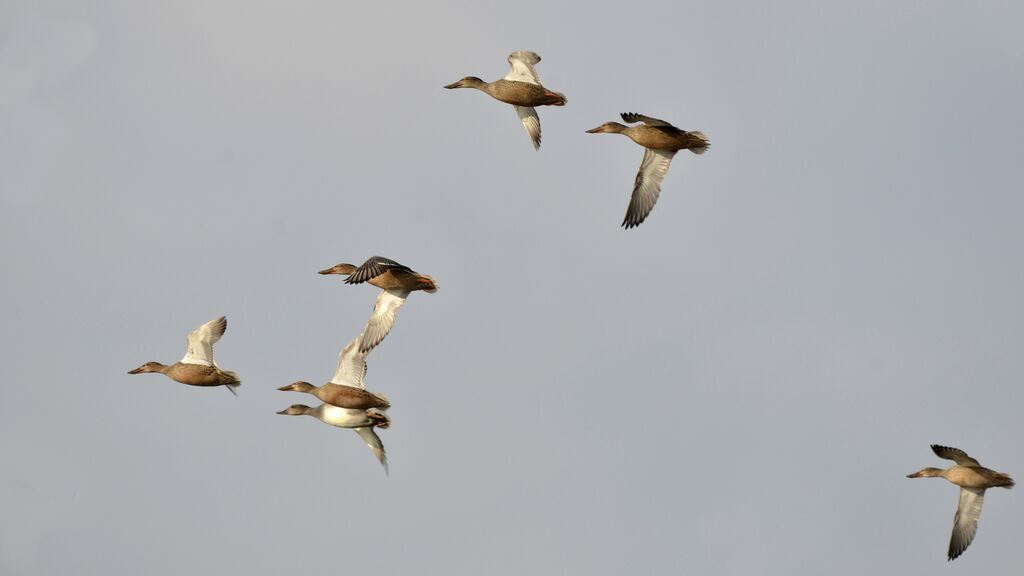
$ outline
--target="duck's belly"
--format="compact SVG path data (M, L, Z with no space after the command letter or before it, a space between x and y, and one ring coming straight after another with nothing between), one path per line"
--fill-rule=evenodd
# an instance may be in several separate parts
M968 467L956 467L947 474L947 479L951 482L962 487L973 488L985 488L991 486L993 478L986 474L987 470L983 471L982 470Z

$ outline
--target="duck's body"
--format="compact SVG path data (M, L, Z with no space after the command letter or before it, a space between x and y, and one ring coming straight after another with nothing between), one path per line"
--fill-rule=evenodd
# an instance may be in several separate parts
M314 408L299 404L293 405L277 414L292 415L310 415L332 426L354 429L373 452L387 472L387 460L383 443L372 428L389 428L390 418L383 412L391 405L385 396L366 391L363 381L367 368L365 360L366 352L361 351L362 333L343 347L339 354L336 372L330 383L315 387L306 382L296 382L278 389L284 391L294 391L310 393L326 403Z
M180 362L170 365L164 365L158 362L149 362L127 373L132 374L155 372L161 373L178 382L194 386L223 386L235 387L240 385L240 380L234 372L221 370L218 367L184 363Z
M236 373L222 370L216 365L213 355L213 346L222 336L226 330L227 324L226 317L220 317L204 324L189 333L187 353L181 361L171 365L165 365L159 362L152 361L128 372L129 374L150 373L161 373L180 383L196 386L225 386L234 394L233 388L238 387L241 383Z
M312 416L327 424L337 427L351 429L366 427L378 427L384 429L389 428L390 420L386 414L375 410L364 410L343 408L329 404L324 403L314 407L299 404L291 405L286 409L278 412L278 414L289 415L307 415Z
M332 274L349 275L345 282L349 284L367 283L382 289L375 304L374 310L363 333L361 352L367 353L382 342L393 326L398 311L412 291L437 292L438 286L430 276L417 273L408 267L384 257L374 256L359 266L343 263L318 272L323 275Z
M1012 488L1015 483L1010 476L981 466L979 462L959 449L937 445L931 445L933 452L941 458L952 460L957 464L945 469L930 467L909 475L908 478L931 477L941 477L961 488L960 496L948 551L948 560L953 560L963 553L974 539L986 489L995 487Z
M463 88L474 88L482 91L499 101L513 105L535 148L539 149L541 141L540 119L533 107L546 105L561 106L566 104L567 100L564 94L547 89L541 83L534 66L541 61L540 56L533 52L520 50L509 55L510 70L506 77L492 82L486 82L476 76L468 76L454 83L444 86L448 89Z
M686 149L696 154L702 154L710 147L710 142L701 132L681 130L665 121L633 113L622 113L621 116L626 123L643 122L636 126L628 126L615 122L608 122L586 132L591 133L616 133L625 135L646 149L639 172L636 177L632 196L622 225L627 229L637 226L644 221L652 210L659 197L661 184L677 151Z
M320 275L340 274L349 276L344 283L353 284L368 283L384 290L391 290L409 292L420 290L432 293L437 291L437 285L430 276L420 274L405 266L387 258L377 256L373 256L358 266L346 263L341 263L327 269L319 271Z
M540 85L522 81L501 79L490 82L486 82L479 78L470 76L444 87L449 89L460 88L474 88L482 91L499 101L517 106L533 107L547 105L562 106L567 102L563 94L550 90Z
M327 383L317 387L307 382L299 381L278 389L282 391L292 391L308 393L328 404L343 408L362 410L377 408L386 409L391 405L385 396L358 388L354 388L350 386L331 383Z

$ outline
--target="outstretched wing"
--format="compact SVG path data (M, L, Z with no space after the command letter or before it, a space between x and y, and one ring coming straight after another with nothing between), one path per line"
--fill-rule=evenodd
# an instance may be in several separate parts
M981 467L980 463L976 460L970 457L963 451L956 448L937 445L931 445L932 450L938 457L954 461L957 465L968 467Z
M948 559L951 560L956 558L964 552L971 543L975 536L986 489L968 488L962 487L958 506L954 521L951 539L948 551Z
M213 352L213 346L222 336L226 330L227 324L226 317L223 316L205 323L190 333L187 340L187 352L181 361L183 363L210 366L216 367Z
M627 229L637 226L643 222L652 210L659 197L661 185L676 151L672 150L657 150L645 148L644 158L635 180L634 190L622 225Z
M394 324L397 312L404 303L410 292L403 290L383 290L376 301L373 313L362 334L362 342L360 346L360 352L367 353L380 344L390 331Z
M374 278L390 270L414 273L411 269L390 259L378 256L373 256L367 260L354 271L346 278L345 282L349 284L357 284L365 282Z
M346 345L339 354L336 372L330 383L362 389L366 389L363 382L367 367L365 360L366 354L360 351L364 336L360 334Z
M622 119L627 123L631 123L642 122L649 126L672 126L671 124L665 121L640 114L634 113L621 113Z
M534 107L530 107L514 106L519 117L535 148L539 150L541 142L541 130L539 117Z
M388 466L386 453L383 444L373 427L361 427L353 429L364 441L374 454L385 469L386 475L388 472Z
M524 82L541 85L541 81L534 67L541 60L540 56L533 52L521 50L509 54L508 61L511 66L509 73L506 75L505 80Z

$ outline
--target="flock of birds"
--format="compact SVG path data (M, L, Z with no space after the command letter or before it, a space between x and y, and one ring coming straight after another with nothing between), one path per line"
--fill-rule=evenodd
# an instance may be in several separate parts
M343 347L339 355L335 374L331 381L318 387L304 381L296 381L277 390L311 394L322 402L318 407L295 403L277 414L312 416L329 425L354 430L370 448L387 473L388 467L385 449L375 429L388 429L391 420L386 413L391 403L383 393L366 391L364 380L367 369L366 356L384 340L394 324L397 312L411 292L420 290L432 293L439 289L434 280L390 259L374 256L359 266L341 263L318 273L347 275L346 284L368 283L381 289L370 318L363 330ZM661 183L676 151L686 149L700 155L709 148L709 140L700 132L681 130L664 121L634 113L622 113L622 119L633 127L610 121L586 132L591 133L621 133L646 149L623 224L627 229L640 225L650 213L659 196ZM932 444L932 449L938 457L953 461L955 465L944 469L929 467L912 474L908 478L940 477L960 487L961 491L948 550L948 559L953 560L962 554L974 539L986 489L995 487L1012 488L1015 483L1009 475L988 469L959 449ZM512 68L505 78L488 83L476 77L466 77L444 88L474 88L514 107L535 148L539 149L541 140L540 120L534 107L544 105L563 106L567 101L564 95L543 87L534 67L541 57L531 51L515 51L507 58ZM161 373L178 382L195 386L224 386L234 394L241 382L234 372L221 370L214 360L213 347L227 329L227 318L219 317L204 324L189 333L187 352L183 359L171 366L149 361L128 373Z
M381 289L372 314L363 330L339 352L335 375L329 382L318 387L304 381L297 381L277 389L311 394L323 403L313 408L303 404L294 404L277 413L284 415L310 415L331 426L353 429L369 447L387 472L388 464L384 446L374 428L387 429L391 421L386 412L391 403L384 394L367 391L363 382L367 369L366 356L383 341L394 325L397 313L411 292L420 290L432 293L439 289L434 280L390 259L374 256L359 266L343 263L318 272L323 275L337 274L346 275L346 284L368 283ZM150 361L127 373L161 373L178 382L195 386L224 386L234 394L241 381L234 372L222 370L214 361L213 346L223 335L227 327L227 318L222 316L200 326L189 334L186 354L181 361L171 365Z
M645 148L645 154L635 181L631 199L622 225L628 229L640 225L651 212L660 195L661 184L677 151L686 149L696 154L702 154L711 146L709 141L702 132L682 130L665 121L635 113L621 113L622 120L628 124L643 123L636 126L628 126L615 122L608 122L586 132L591 133L612 133L623 134ZM505 78L488 83L477 77L469 76L444 87L449 89L462 88L475 88L500 101L513 105L535 148L539 149L541 141L540 119L534 107L545 105L564 106L567 102L565 95L544 88L534 67L542 59L536 53L522 50L511 53L508 58L511 68Z

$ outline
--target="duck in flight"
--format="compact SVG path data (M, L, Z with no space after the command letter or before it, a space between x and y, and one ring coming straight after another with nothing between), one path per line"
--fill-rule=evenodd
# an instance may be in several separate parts
M361 437L387 472L388 466L384 445L373 428L389 428L390 418L383 412L391 405L383 394L366 391L363 381L367 368L365 360L366 353L360 351L363 335L360 334L343 348L339 354L336 372L330 382L319 387L301 381L281 387L277 390L304 392L315 396L324 403L316 407L296 404L276 413L284 415L309 415L333 426L352 429Z
M931 448L938 457L954 461L954 465L945 469L929 467L907 476L908 478L931 477L941 477L961 488L948 553L948 560L953 560L962 554L971 543L975 536L986 489L994 487L1013 488L1014 482L1009 475L997 472L981 466L979 462L960 449L932 444Z
M636 126L628 126L615 122L608 122L586 132L589 133L614 133L623 134L645 148L642 164L636 177L633 191L622 226L628 229L640 225L651 212L660 194L662 181L667 173L670 164L677 151L687 149L696 154L704 154L711 144L702 132L694 131L683 131L662 120L634 113L622 113L621 117L627 123L643 123Z
M438 286L430 276L417 273L408 267L384 257L373 256L359 266L346 263L342 263L318 272L323 275L336 274L347 275L346 284L368 283L382 289L376 301L373 313L364 331L360 352L367 353L383 341L393 326L398 311L410 293L419 290L433 293L438 290Z
M544 87L534 67L542 58L532 51L519 50L509 55L508 60L511 67L505 78L488 83L477 77L468 76L454 83L444 86L448 89L463 88L474 88L482 91L500 101L513 105L535 148L539 150L541 142L541 131L540 122L535 107L545 105L564 106L567 102L564 95Z
M224 386L237 396L234 388L239 387L241 383L236 373L220 369L214 361L213 346L222 337L227 327L227 318L223 316L205 323L188 334L186 355L177 364L165 365L159 362L152 361L128 372L128 374L151 373L161 373L180 383L196 386Z

